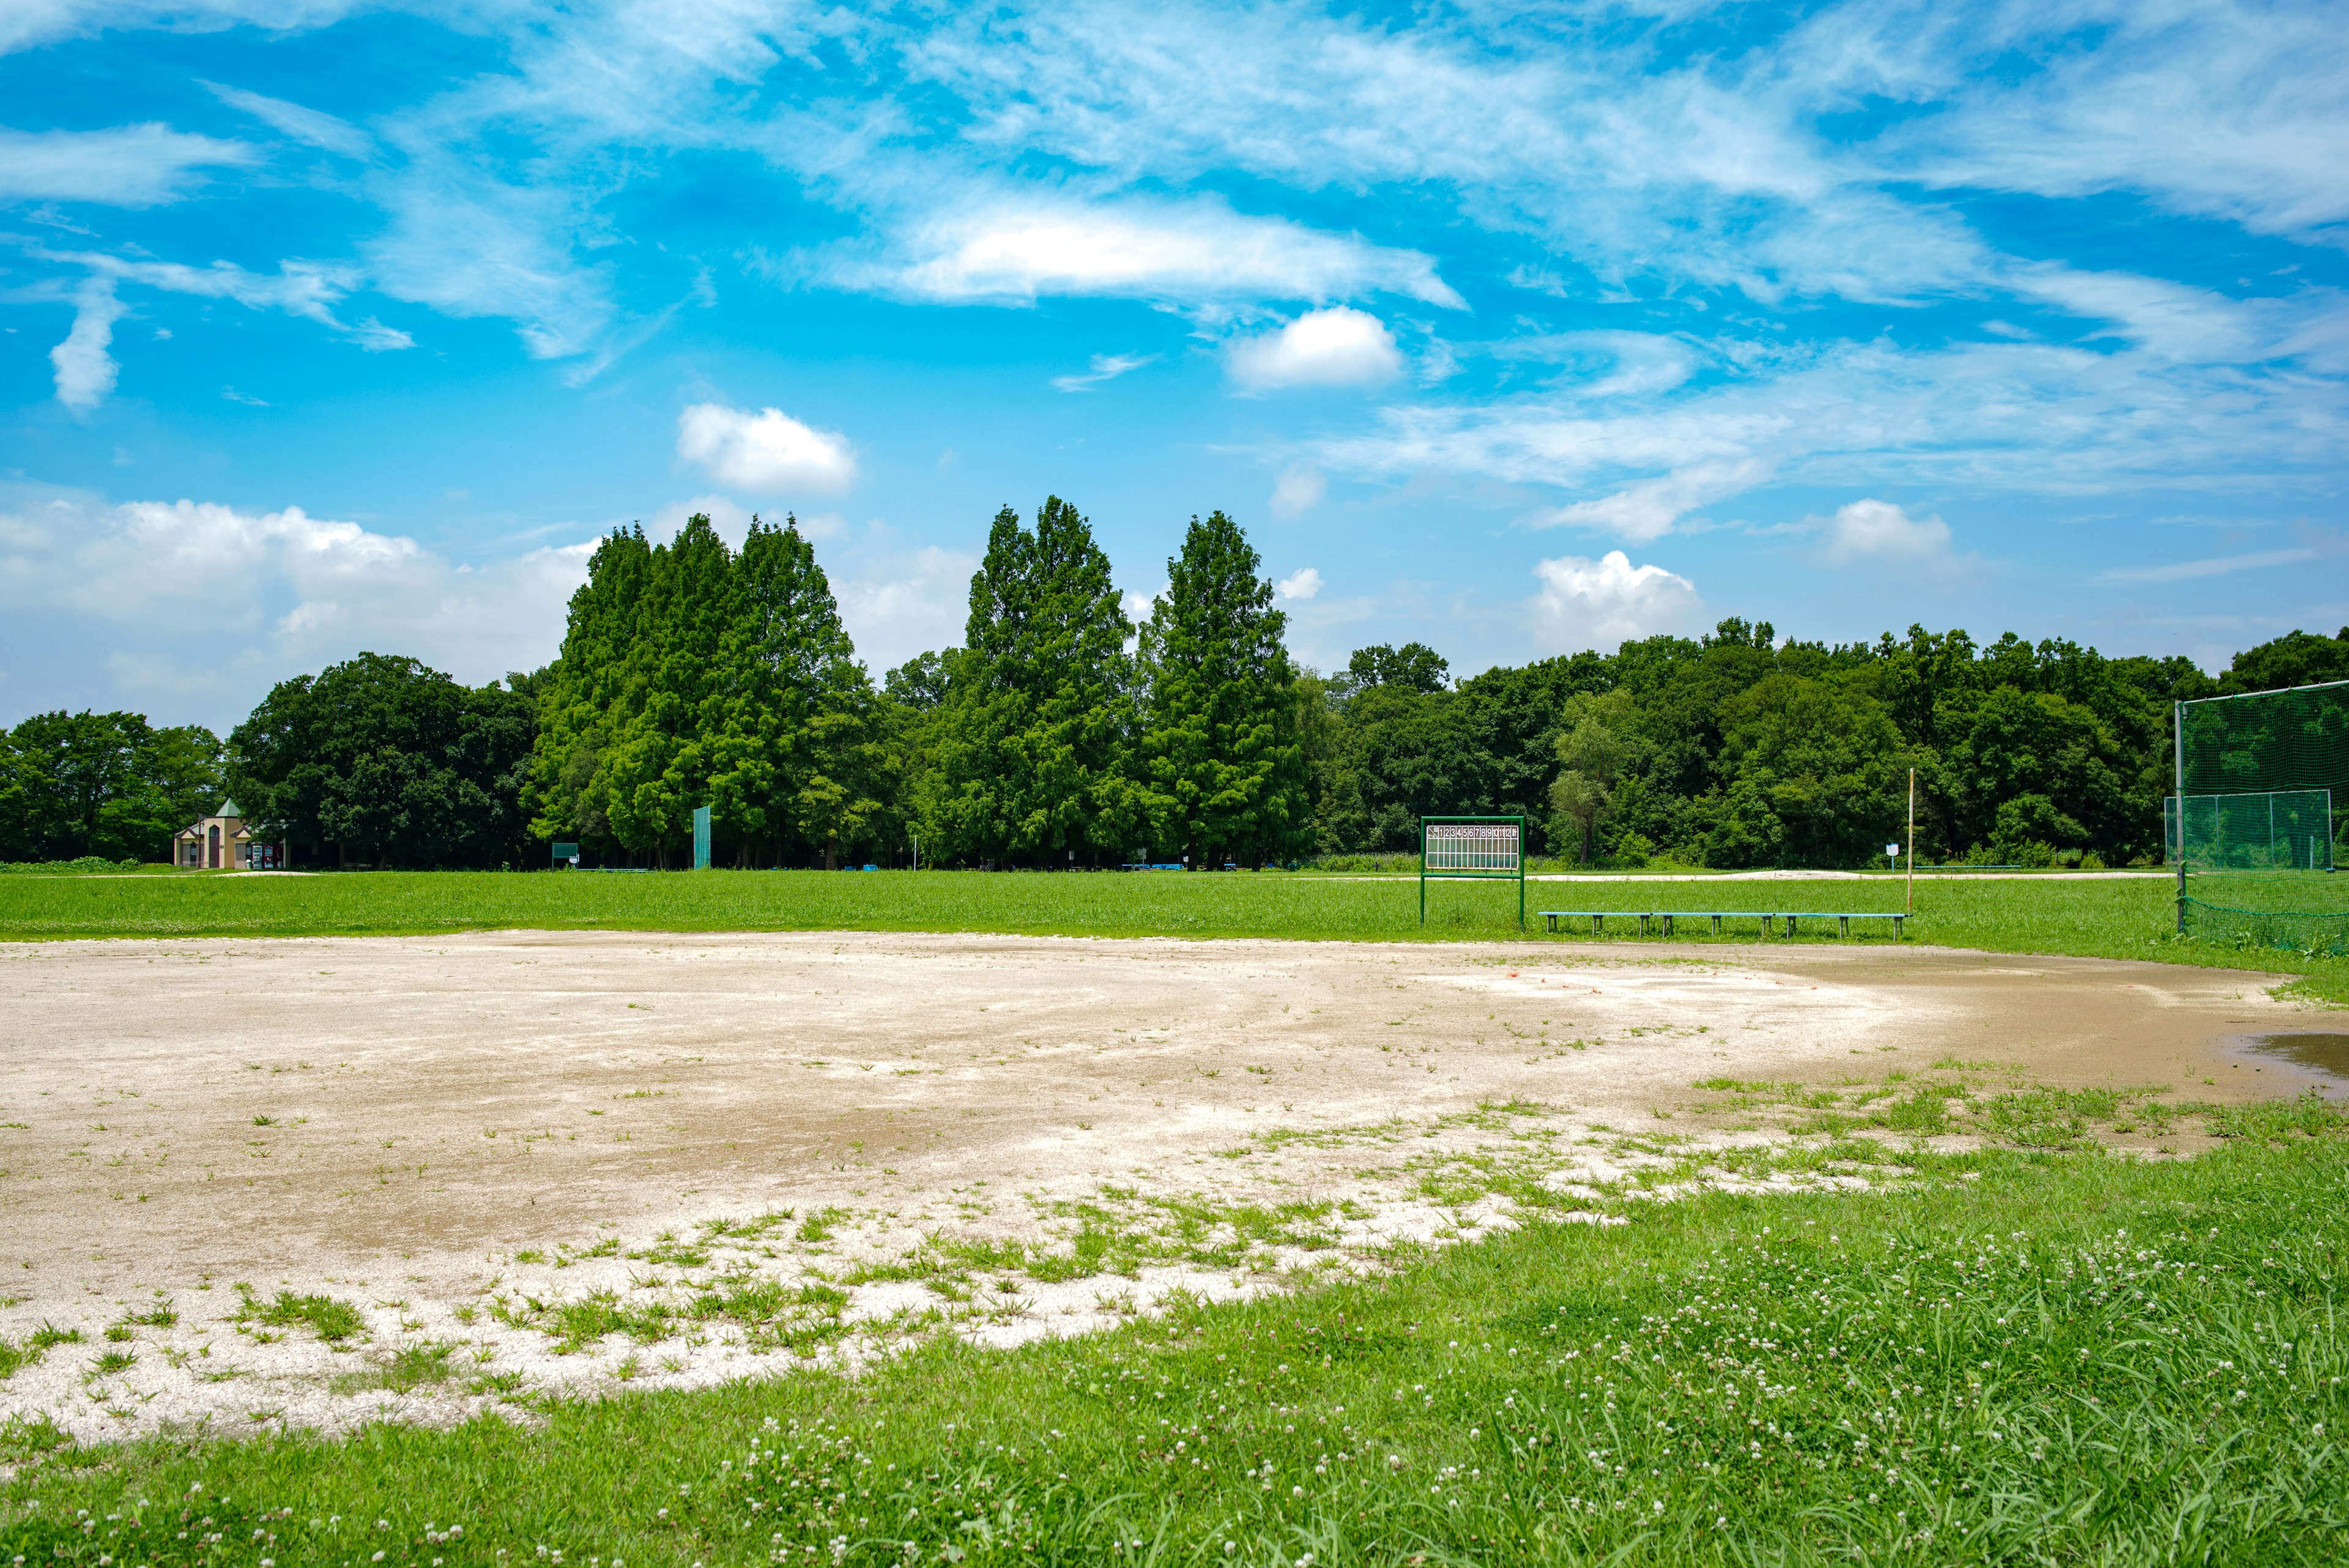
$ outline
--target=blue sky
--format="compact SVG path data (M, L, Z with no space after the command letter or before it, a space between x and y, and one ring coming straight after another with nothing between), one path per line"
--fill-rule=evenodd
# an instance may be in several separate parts
M1247 526L1280 587L1298 655L1325 667L1371 641L1428 640L1464 671L1746 615L1801 637L1846 641L1920 622L2194 656L2208 665L2281 630L2349 623L2344 429L2349 350L2349 30L2328 5L1248 5L1070 2L1028 11L720 0L376 5L340 0L14 0L0 28L0 722L56 706L120 706L226 728L274 680L364 649L416 654L471 681L548 659L591 540L614 524L799 514L874 670L959 639L968 576L996 507L1063 493L1086 511L1137 604L1159 589L1187 517L1220 506Z

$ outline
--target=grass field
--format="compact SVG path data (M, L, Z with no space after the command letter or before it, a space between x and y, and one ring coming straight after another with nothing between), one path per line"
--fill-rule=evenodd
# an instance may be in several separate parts
M538 1430L486 1420L447 1431L380 1427L350 1440L167 1441L56 1452L38 1426L10 1428L0 1553L22 1563L497 1565L1069 1563L2332 1563L2349 1554L2349 1348L2340 1322L2349 1153L2337 1114L2307 1101L2220 1116L2229 1145L2191 1163L2003 1153L1918 1158L1904 1189L1850 1196L1699 1198L1654 1207L1620 1228L1546 1223L1421 1259L1391 1278L1245 1305L1183 1311L1128 1331L993 1354L938 1342L853 1381L820 1375L544 1407Z
M1283 875L985 875L974 873L718 872L666 875L386 873L276 877L0 877L0 939L411 934L509 929L654 930L840 929L999 932L1040 935L1387 940L1497 939L1515 936L1516 887L1505 883L1431 883L1428 925L1419 926L1416 881ZM2349 961L2270 949L2244 950L2175 940L2172 885L2148 878L1961 880L1920 880L1910 940L1992 950L2145 959L2306 974L2311 993L2349 1002ZM1900 909L1903 885L1886 877L1832 882L1626 881L1531 884L1526 892L1528 920L1540 908L1857 910ZM1751 946L1750 929L1721 940ZM1816 927L1797 940L1835 940Z
M2349 1345L2339 1323L2349 1238L2349 1122L2314 1097L2227 1109L2177 1106L2222 1142L2191 1161L2120 1157L2095 1147L1935 1152L1895 1126L1871 1144L1875 1189L1642 1200L1620 1226L1552 1222L1533 1206L1519 1231L1434 1251L1399 1246L1386 1273L1237 1305L1184 1304L1122 1330L992 1352L940 1335L850 1376L808 1369L716 1386L584 1400L529 1396L520 1422L482 1418L445 1431L385 1423L345 1439L206 1433L77 1447L39 1418L0 1424L0 1563L360 1568L719 1568L719 1564L1112 1563L1345 1564L2329 1563L2349 1559ZM0 879L0 938L240 937L542 928L609 930L860 929L1414 940L1514 937L1514 888L1437 886L1423 933L1413 882L1301 877L725 874L700 876L467 875ZM2037 879L1923 885L1910 941L2302 972L2311 998L2349 1000L2344 961L2175 941L2167 883ZM1902 890L1892 881L1537 884L1528 908L1892 909ZM454 1344L417 1340L378 1374L387 1391L455 1376ZM334 1300L259 1293L254 1317L284 1334L321 1334ZM91 1366L164 1352L127 1312ZM0 1345L0 1379L64 1349L46 1329Z

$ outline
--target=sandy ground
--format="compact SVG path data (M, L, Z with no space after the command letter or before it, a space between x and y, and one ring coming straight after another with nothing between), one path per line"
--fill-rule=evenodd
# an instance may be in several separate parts
M1096 1327L1181 1289L1216 1296L1280 1288L1316 1268L1356 1266L1395 1241L1439 1241L1508 1222L1506 1197L1445 1179L1446 1162L1498 1155L1565 1193L1621 1177L1670 1135L1747 1143L1782 1134L1700 1113L1702 1079L1862 1085L1955 1059L1991 1077L2064 1086L2162 1085L2215 1099L2294 1091L2304 1079L2236 1037L2315 1024L2245 972L1868 944L1741 950L1528 942L1443 947L889 935L506 933L436 939L67 942L0 948L0 1338L24 1345L41 1325L80 1334L0 1383L0 1417L44 1417L82 1438L191 1422L341 1427L377 1417L426 1420L624 1379L686 1386L860 1353L894 1334L946 1322L996 1341ZM714 1311L660 1334L559 1334L553 1312L565 1303L713 1303L734 1285L837 1282L845 1302ZM971 1241L1066 1249L1082 1204L1140 1247L1120 1272L1019 1269L1017 1252L940 1254ZM243 1292L325 1294L361 1309L366 1331L329 1345L305 1326L237 1321ZM422 1378L394 1375L402 1348L428 1357Z

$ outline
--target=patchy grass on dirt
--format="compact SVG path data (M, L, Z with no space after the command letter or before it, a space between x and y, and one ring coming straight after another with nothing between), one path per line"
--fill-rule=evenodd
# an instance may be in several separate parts
M988 1353L941 1339L869 1369L544 1406L533 1428L482 1419L451 1430L377 1427L350 1440L165 1438L81 1450L36 1422L0 1436L17 1473L0 1493L0 1555L33 1562L521 1564L1313 1563L2333 1563L2349 1544L2341 1256L2349 1246L2349 1143L2339 1111L2310 1100L2238 1109L2219 1150L2189 1162L1998 1149L1950 1157L1887 1192L1690 1197L1609 1228L1545 1224L1423 1255L1392 1277L1230 1306L1184 1308L1117 1333ZM382 1378L439 1376L446 1359L427 1348Z

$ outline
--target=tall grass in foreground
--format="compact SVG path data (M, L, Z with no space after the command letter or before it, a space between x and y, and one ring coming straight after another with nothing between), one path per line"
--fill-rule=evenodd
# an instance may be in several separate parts
M2235 1143L2194 1163L2139 1163L2103 1155L1967 1157L1904 1190L1841 1196L1706 1197L1640 1210L1621 1228L1550 1223L1416 1260L1392 1278L1241 1306L1184 1308L1123 1332L1000 1353L936 1344L852 1379L802 1371L710 1390L546 1406L537 1430L485 1419L448 1432L382 1426L346 1441L198 1438L47 1457L5 1487L0 1555L35 1563L609 1564L1161 1563L2335 1563L2349 1556L2348 1348L2340 1318L2349 1212L2349 1145L2333 1113L2300 1105L2238 1117ZM6 1439L29 1461L47 1434L19 1427Z

